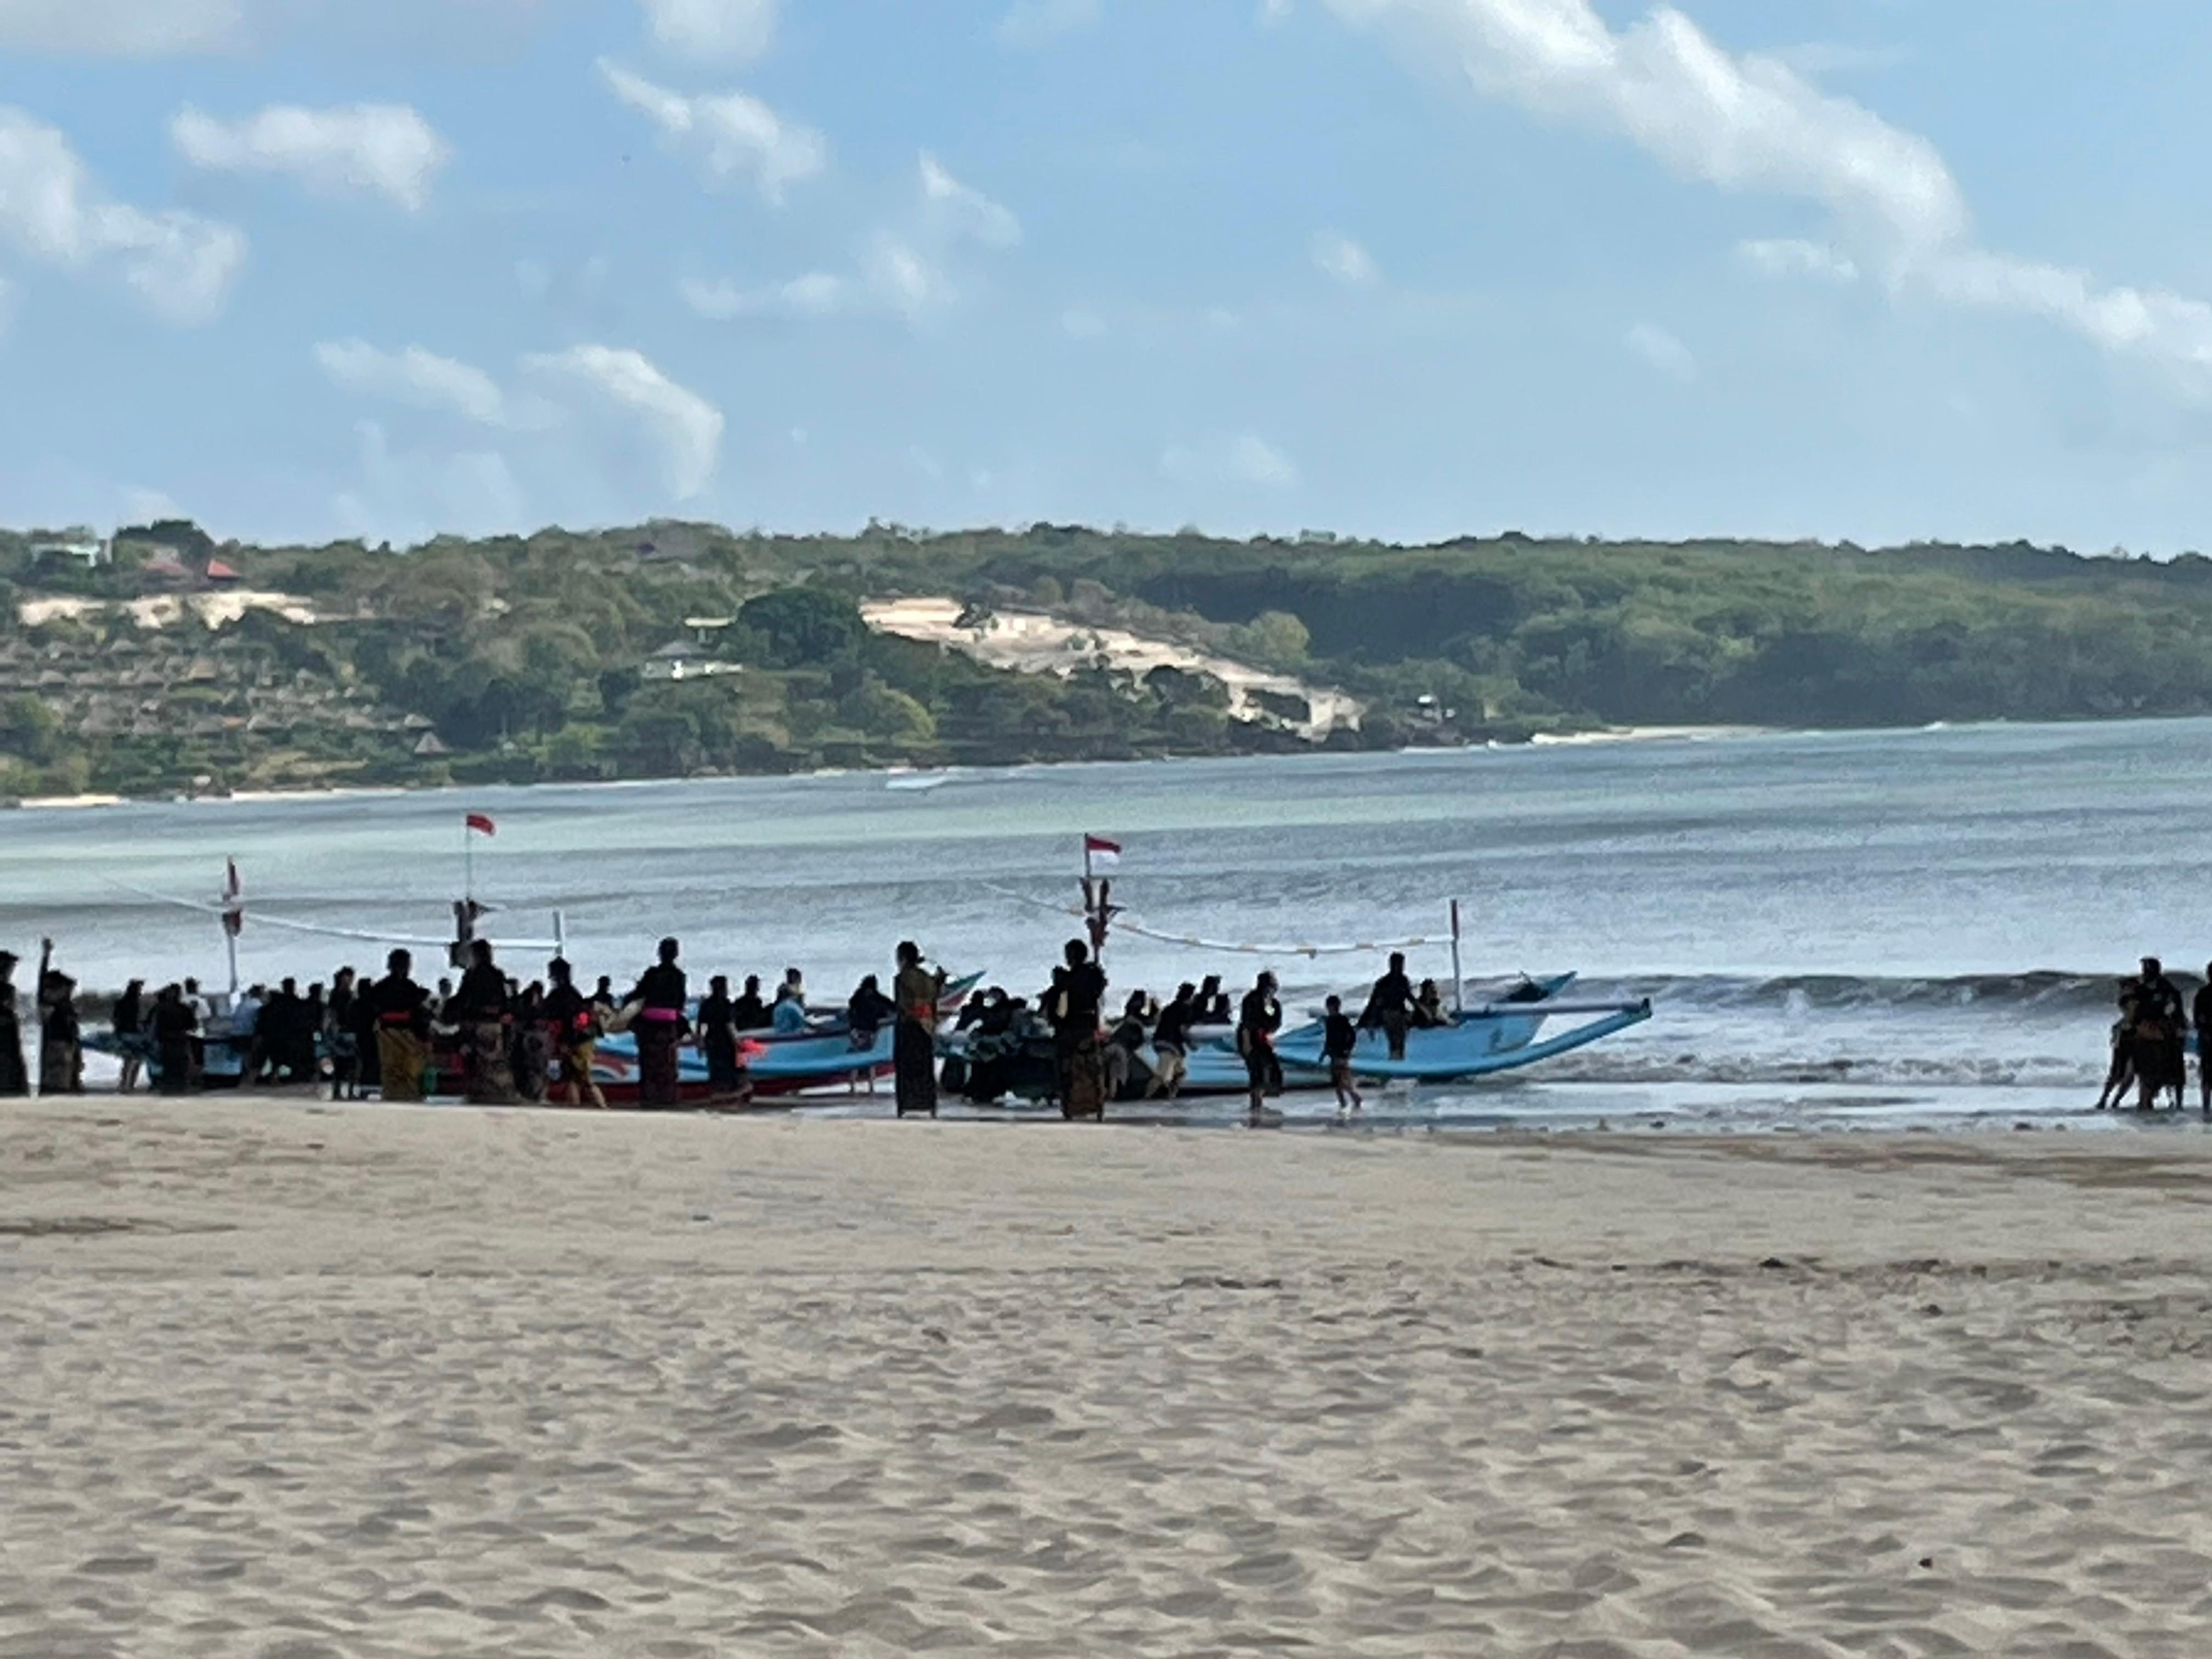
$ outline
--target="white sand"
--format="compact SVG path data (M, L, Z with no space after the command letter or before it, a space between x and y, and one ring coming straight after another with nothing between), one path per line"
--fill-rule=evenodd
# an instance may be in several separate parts
M95 1101L0 1105L0 1654L149 1656L1155 1654L1662 1656L2198 1655L2212 1621L2203 1537L2212 1147L2187 1136L1475 1141L1006 1125L933 1126Z
M1065 676L1102 658L1111 667L1140 677L1162 665L1213 677L1227 689L1232 712L1241 718L1256 718L1255 692L1294 696L1308 703L1310 718L1294 728L1316 739L1339 726L1358 726L1364 707L1342 691L1195 650L1179 642L1115 628L1099 628L1051 613L1016 610L995 610L979 629L957 626L966 607L951 598L918 598L871 602L862 606L864 619L879 632L949 647L995 666ZM1070 649L1069 641L1080 640L1080 648Z

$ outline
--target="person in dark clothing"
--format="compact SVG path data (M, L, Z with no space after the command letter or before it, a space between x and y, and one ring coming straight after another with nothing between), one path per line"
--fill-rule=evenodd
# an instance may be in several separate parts
M365 992L362 1000L368 1017L374 1022L381 1097L387 1102L418 1102L424 1098L423 1077L429 1058L427 1039L431 1025L428 992L411 978L411 954L404 950L394 950L387 958L387 975Z
M295 1042L299 1079L319 1085L322 1066L319 1042L325 1030L326 1013L325 988L319 982L311 984L302 1001L299 1026Z
M198 1015L179 985L170 984L158 994L150 1016L151 1035L155 1048L159 1091L166 1095L183 1095L190 1091L196 1080L194 1044L199 1028Z
M905 940L896 948L893 994L893 1044L894 1082L897 1116L924 1113L934 1118L938 1110L936 1036L945 978L943 969L926 967L919 945Z
M734 1030L741 1033L767 1029L772 1023L769 1006L761 995L761 981L758 975L745 977L743 991L732 1006L732 1023Z
M76 981L51 966L54 946L51 939L42 942L40 1005L42 1038L40 1085L40 1096L82 1093L82 1054L79 1017L76 1004Z
M1085 942L1071 939L1065 947L1066 968L1057 973L1048 1012L1054 1032L1063 1115L1070 1118L1089 1116L1103 1120L1106 1095L1099 1020L1108 983L1103 969L1091 958Z
M632 1028L637 1045L640 1103L647 1107L676 1105L680 1098L679 1048L687 1033L688 984L678 962L680 945L675 938L660 941L655 965L646 971L624 1002L640 1005Z
M331 1064L332 1100L359 1098L361 1077L361 1053L355 970L350 966L341 968L335 976L325 1012L324 1033Z
M24 1097L29 1093L28 1075L23 1053L17 989L13 976L19 960L13 953L0 951L0 1097Z
M719 1097L737 1093L740 1081L735 1005L730 995L727 976L717 974L710 979L708 995L702 1000L696 1014L697 1043L706 1066L710 1095Z
M2138 986L2134 1048L2140 1107L2152 1109L2160 1091L2170 1090L2177 1109L2181 1106L2185 1085L2186 1024L2181 993L2166 975L2158 957L2142 958Z
M2194 999L2192 1011L2195 1026L2198 1035L2198 1055L2201 1105L2203 1115L2212 1119L2212 964L2208 964L2205 985L2200 988Z
M253 1054L258 1067L254 1081L276 1082L295 1080L287 1076L295 1055L301 1008L295 980L287 978L265 999L257 1021Z
M1107 1097L1116 1102L1125 1097L1135 1076L1139 1056L1147 1040L1147 1026L1151 1011L1150 1000L1141 989L1127 998L1122 1013L1105 1038L1103 1051Z
M1415 1030L1441 1029L1449 1024L1449 1018L1444 1007L1441 992L1435 979L1422 981L1413 1007L1413 1022Z
M507 978L495 963L491 942L477 939L469 946L471 963L457 989L446 1004L444 1018L460 1030L466 1099L475 1104L513 1103L518 1097L510 1052L510 996Z
M1375 982L1358 1023L1363 1029L1380 1029L1385 1036L1389 1060L1401 1062L1406 1058L1407 1036L1413 1023L1415 998L1413 988L1405 971L1406 959L1401 952L1389 956L1388 972Z
M145 1002L143 980L133 979L128 984L116 1003L110 1020L121 1063L118 1092L130 1093L137 1085L150 1056L149 1038L146 1028L149 1011Z
M541 1012L558 1059L561 1088L568 1106L580 1106L587 1097L593 1108L605 1110L607 1103L595 1077L596 1044L603 1026L599 1004L586 999L574 987L572 966L564 959L556 958L548 964L548 976L551 985Z
M1283 1024L1282 1008L1276 995L1277 981L1272 972L1261 971L1254 988L1242 1000L1237 1024L1237 1045L1247 1067L1251 1120L1261 1121L1267 1110L1264 1103L1269 1096L1281 1094L1285 1080L1273 1042Z
M1186 982L1180 985L1174 999L1161 1011L1152 1034L1154 1071L1146 1097L1161 1097L1171 1101L1177 1098L1186 1070L1191 1026L1197 1021L1196 988Z
M849 1000L846 1009L851 1048L857 1052L874 1048L884 1024L897 1015L898 1005L883 992L876 975L865 975Z
M1220 1026L1232 1024L1232 1013L1230 996L1223 988L1218 975L1206 975L1202 981L1197 994L1193 1024Z
M1358 1029L1352 1019L1343 1012L1340 997L1332 994L1326 1000L1323 1024L1323 1052L1328 1060L1340 1112L1362 1110L1364 1104L1352 1074L1352 1059L1358 1042Z

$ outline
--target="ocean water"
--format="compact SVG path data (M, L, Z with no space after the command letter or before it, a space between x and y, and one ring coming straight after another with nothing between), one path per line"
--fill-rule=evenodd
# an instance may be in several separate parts
M503 907L494 933L550 938L557 909L580 972L634 975L661 933L680 935L694 975L805 969L817 992L841 996L909 936L950 968L1032 991L1071 933L1084 832L1124 843L1115 898L1147 926L1211 939L1287 946L1443 934L1448 901L1461 900L1469 976L1577 969L1588 993L1653 997L1650 1024L1536 1071L1480 1086L1390 1091L1374 1115L1385 1127L1502 1123L1820 1126L1990 1121L2084 1126L2104 1066L2113 981L2146 951L2200 970L2212 947L2212 721L1718 737L1463 751L975 770L920 779L882 775L26 811L0 817L0 942L27 957L47 933L86 986L224 973L215 921L127 890L212 902L226 858L236 858L249 894L241 964L249 979L325 979L342 961L368 967L383 946L279 932L254 916L438 938L463 880L463 811L490 812L500 833L475 847L475 890ZM1379 970L1372 957L1210 954L1122 935L1108 955L1119 990L1219 973L1234 987L1272 965L1297 1007ZM1413 951L1416 973L1448 978L1447 951Z

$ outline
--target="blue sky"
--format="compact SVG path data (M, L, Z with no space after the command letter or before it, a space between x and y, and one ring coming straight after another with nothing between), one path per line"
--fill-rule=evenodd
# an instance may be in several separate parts
M2161 552L2212 545L2212 240L2198 213L2212 7L2063 0L1685 0L1678 9L1579 0L0 0L0 521L102 524L173 508L241 538L392 538L678 515L790 529L1062 521L1434 537L1485 532L2032 539Z

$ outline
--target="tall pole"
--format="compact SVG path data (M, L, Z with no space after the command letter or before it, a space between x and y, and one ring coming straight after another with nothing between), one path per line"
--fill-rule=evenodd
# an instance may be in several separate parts
M473 830L465 814L463 833L465 873L464 901L473 901Z
M1462 968L1461 946L1462 929L1460 903L1456 897L1450 901L1451 957L1454 983L1455 1010L1462 1016L1465 1012L1464 983Z

